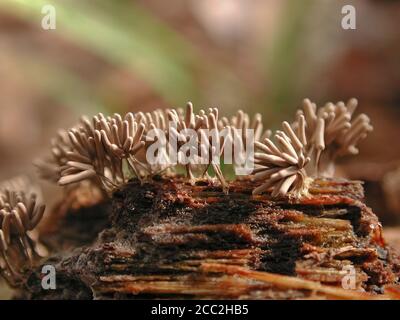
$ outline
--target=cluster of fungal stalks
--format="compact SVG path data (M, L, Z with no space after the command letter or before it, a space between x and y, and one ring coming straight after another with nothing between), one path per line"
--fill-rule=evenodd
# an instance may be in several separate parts
M292 195L298 197L307 194L308 186L314 177L332 177L334 173L334 161L338 156L358 154L357 143L366 137L373 129L367 116L363 113L353 119L353 115L358 103L356 99L350 99L347 104L343 102L329 103L319 109L311 100L304 99L302 109L297 111L295 122L291 126L287 121L282 124L283 131L278 130L274 136L276 144L268 138L261 142L255 142L256 148L261 151L255 154L255 162L257 166L255 170L254 180L262 180L262 184L254 190L252 194L258 194L265 191L270 190L273 197L285 196L288 192Z
M227 184L221 170L219 160L224 148L224 140L218 127L218 120L219 112L217 108L210 108L207 112L202 110L196 115L193 110L193 105L188 102L184 116L180 116L179 113L174 110L169 111L168 117L172 125L170 133L174 136L170 141L177 141L177 162L184 165L188 178L192 183L195 179L195 175L198 171L201 178L205 177L209 178L207 171L210 165L213 167L214 172L225 191ZM194 150L192 159L187 159L190 161L184 161L185 152L189 154L191 150L182 149L182 147L189 142L192 137L186 134L187 129L192 129L196 134L197 144L192 146ZM202 150L207 159L207 164L201 164L198 151ZM219 154L216 154L216 150L213 141L222 144ZM214 136L205 136L205 131L199 129L213 130Z
M284 196L290 190L298 195L302 195L306 188L307 175L304 167L309 163L310 159L306 152L307 140L305 133L305 124L304 117L301 117L302 121L298 124L297 133L291 127L288 122L283 122L282 127L284 131L277 131L275 135L276 145L270 138L265 138L263 142L256 141L255 144L257 149L262 152L255 153L255 162L257 166L254 172L254 180L260 180L264 181L260 186L253 190L253 194L258 194L266 191L272 188L272 197Z
M353 98L346 103L340 102L334 104L329 102L323 107L317 108L316 104L307 99L304 100L302 109L297 112L297 118L304 116L306 123L306 136L314 142L309 147L310 151L315 157L313 160L313 165L308 171L309 175L316 176L332 177L334 173L334 163L335 159L341 156L352 155L358 154L359 150L356 146L360 140L364 139L373 128L367 115L361 113L353 119L354 112L358 104L357 100Z
M82 117L78 125L66 131L60 131L57 137L51 141L52 158L41 160L35 163L39 170L40 176L64 186L89 180L98 185L108 192L120 184L127 182L127 177L123 167L127 165L129 169L139 176L138 171L138 165L135 155L145 144L142 140L144 125L138 125L132 113L128 113L123 120L119 114L107 118L101 114L96 115L90 120L86 117Z
M218 109L201 110L198 115L194 113L192 104L188 102L185 113L180 109L157 110L152 112L144 113L140 112L136 114L128 113L122 118L118 113L111 117L106 117L102 114L98 114L90 120L84 116L77 125L67 131L60 131L56 137L51 142L51 157L36 162L41 177L63 186L80 183L85 180L89 180L106 191L111 192L132 177L136 177L141 180L147 179L168 169L173 169L178 165L184 166L188 177L192 183L196 180L195 174L200 172L200 177L208 177L208 169L210 165L225 189L227 184L222 174L219 163L220 154L214 157L215 151L210 140L215 139L223 143L224 138L219 136L219 129L215 137L200 137L202 134L200 129L218 129ZM176 149L184 145L191 138L185 134L185 129L192 129L199 134L199 142L202 138L207 142L196 146L203 149L210 158L217 159L218 161L210 161L208 165L199 165L198 158L187 163L181 160L183 151L179 151L177 159L170 159L167 150ZM163 145L158 150L163 161L152 163L146 158L146 154L156 138L151 135L153 130L161 130L166 137L166 141L157 141ZM177 142L177 146L172 146L173 137Z
M264 127L262 119L262 115L258 113L254 115L254 116L251 122L249 115L241 110L238 110L236 114L229 119L223 116L219 122L219 128L227 127L231 129L229 138L234 142L233 146L234 146L236 154L233 158L233 165L235 172L238 170L243 169L249 156L248 153L247 144L256 142L263 141L271 136L271 130L267 129L263 130ZM248 130L251 130L253 133L252 141L248 141Z
M66 131L61 131L51 142L52 157L38 162L40 175L44 178L64 186L88 180L109 193L133 177L143 181L163 172L173 171L180 166L184 168L188 179L192 183L199 179L212 179L209 174L211 168L225 192L229 188L220 166L220 159L227 154L236 155L231 157L235 169L242 168L250 157L247 146L252 143L257 151L254 155L255 168L251 177L261 183L252 193L271 192L272 197L281 197L287 195L302 196L307 194L308 185L313 178L319 176L329 177L333 175L334 161L338 156L359 153L356 144L372 130L369 119L366 115L362 114L353 119L353 114L357 105L357 100L352 99L346 104L342 102L328 103L320 108L306 98L302 108L298 110L295 121L291 124L285 121L282 126L272 137L271 130L264 130L261 114L256 114L251 121L249 115L240 110L232 118L220 117L217 107L201 110L196 114L191 103L187 104L186 109L159 109L152 112L127 113L123 118L119 113L109 117L99 114L90 119L84 116L78 125ZM148 161L147 156L156 142L158 146L153 157L161 161ZM193 137L188 131L194 132L198 142L185 149ZM199 161L199 151L208 158L206 163ZM207 136L202 129L212 130L212 135ZM171 150L176 151L176 157L171 157ZM154 136L155 131L163 134Z
M39 255L38 249L37 236L32 232L41 220L45 210L45 206L41 203L37 189L32 188L32 183L26 178L20 177L0 183L0 274L7 280L11 286L15 286L21 279L24 268L32 264L35 258Z

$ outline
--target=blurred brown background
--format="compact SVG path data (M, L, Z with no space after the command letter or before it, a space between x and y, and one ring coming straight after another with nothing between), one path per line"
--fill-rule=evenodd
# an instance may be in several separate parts
M189 99L198 107L219 106L224 114L241 108L251 113L263 112L265 124L275 129L284 118L292 119L303 98L308 97L319 104L356 97L360 102L359 109L371 117L375 130L363 144L359 157L344 160L340 169L342 174L351 178L366 180L367 200L387 226L400 223L400 150L398 141L400 136L400 1L276 0L201 0L146 1L66 0L52 1L30 0L0 0L0 180L24 173L34 176L32 160L45 152L50 138L58 128L72 125L81 114L104 113L145 110L169 106L183 106ZM357 30L343 30L341 26L341 7L346 4L355 5L357 15ZM52 4L56 10L56 30L42 30L42 6ZM56 189L44 184L45 194L50 204Z

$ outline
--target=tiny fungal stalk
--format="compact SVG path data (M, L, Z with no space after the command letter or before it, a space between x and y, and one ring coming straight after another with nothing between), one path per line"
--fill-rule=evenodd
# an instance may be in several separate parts
M11 286L15 286L21 279L24 268L33 264L34 259L38 256L36 238L32 233L41 220L45 211L45 207L38 199L38 192L30 187L31 183L28 179L19 177L11 180L3 182L0 186L0 271L4 278L8 281Z

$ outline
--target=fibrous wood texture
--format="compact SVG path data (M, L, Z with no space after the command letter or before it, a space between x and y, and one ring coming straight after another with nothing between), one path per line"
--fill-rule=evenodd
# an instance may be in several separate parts
M230 191L227 196L221 188L205 181L192 185L178 178L166 178L143 184L135 180L114 193L111 203L110 226L105 228L93 242L80 247L72 246L42 264L55 264L57 272L57 290L44 291L40 285L40 267L32 273L20 295L26 298L80 298L84 299L151 298L278 299L334 298L343 299L393 298L398 296L395 286L400 271L397 256L384 244L381 225L371 210L363 204L363 190L360 182L325 180L316 180L311 187L309 196L301 199L272 200L268 195L251 196L253 186L250 180L240 180L230 183ZM72 214L77 218L77 235L94 221L98 206L92 213L92 218L85 220L83 212L76 211ZM342 289L342 281L349 267L354 267L356 277L355 290ZM73 219L68 218L71 238L74 233Z

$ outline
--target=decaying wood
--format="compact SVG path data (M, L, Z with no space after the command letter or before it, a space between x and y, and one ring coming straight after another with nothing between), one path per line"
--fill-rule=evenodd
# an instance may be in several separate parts
M395 286L399 275L399 264L396 256L383 240L381 224L371 210L363 204L363 189L360 182L321 180L315 181L311 187L309 196L301 199L289 199L273 200L267 195L252 196L253 183L248 180L239 180L230 184L230 192L227 196L221 188L205 181L193 186L177 178L164 179L141 185L139 181L133 181L113 194L110 227L105 228L94 242L70 249L43 262L54 264L57 271L57 290L43 290L40 285L40 265L30 276L20 295L26 298L73 298L78 299L157 298L264 299L298 299L321 298L348 299L386 299L399 297L399 289ZM342 281L348 266L354 267L356 274L355 290L342 289ZM74 212L75 217L81 215L76 226L77 230L82 230L82 224L93 223L93 219L85 220L83 212Z

